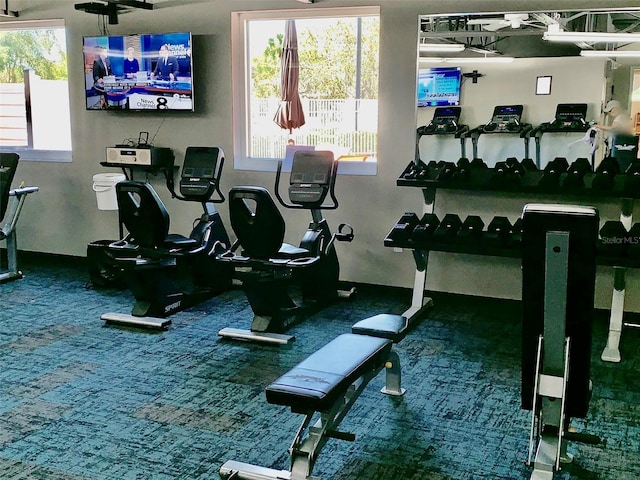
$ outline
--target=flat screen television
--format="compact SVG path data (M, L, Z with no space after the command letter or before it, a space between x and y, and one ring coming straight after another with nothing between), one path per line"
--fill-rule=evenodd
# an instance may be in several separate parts
M460 67L443 67L435 68L421 69L418 74L417 99L418 107L439 106L455 106L460 105L460 99L462 72Z
M86 108L90 110L117 110L158 111L167 110L194 111L192 78L191 33L171 33L83 37Z

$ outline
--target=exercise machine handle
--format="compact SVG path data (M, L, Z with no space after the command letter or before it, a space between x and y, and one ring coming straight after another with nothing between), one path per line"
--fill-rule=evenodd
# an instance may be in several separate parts
M338 231L335 235L337 241L351 242L354 237L354 231L351 225L343 223L338 226ZM342 231L345 230L347 231Z

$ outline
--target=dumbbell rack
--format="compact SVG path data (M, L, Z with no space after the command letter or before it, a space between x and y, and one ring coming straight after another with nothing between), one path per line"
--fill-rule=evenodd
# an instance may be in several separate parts
M545 172L537 170L524 172L517 181L507 184L491 181L498 173L495 168L472 168L466 177L454 176L445 181L439 180L443 165L432 162L428 165L410 162L397 180L397 186L420 188L424 199L422 215L434 214L436 193L438 189L521 193L525 195L559 194L573 200L584 203L585 199L606 199L617 198L621 200L620 222L624 225L627 231L631 230L634 200L640 198L639 175L618 174L613 179L613 185L607 189L591 188L597 174L589 172L584 174L584 188L563 188L564 179L569 173L561 173L557 187L538 186ZM467 242L451 240L440 241L432 239L417 241L408 234L399 239L393 233L397 223L384 240L384 246L411 250L416 264L411 306L403 315L410 323L420 316L426 308L432 306L432 301L424 295L426 284L429 251L447 252L500 257L521 258L520 241L514 241L507 245L491 245L481 242ZM640 247L632 257L600 252L597 258L598 264L614 267L614 286L607 345L602 355L603 361L620 362L619 344L623 323L625 284L625 272L627 268L640 268ZM408 172L417 170L422 170L418 178L406 178Z

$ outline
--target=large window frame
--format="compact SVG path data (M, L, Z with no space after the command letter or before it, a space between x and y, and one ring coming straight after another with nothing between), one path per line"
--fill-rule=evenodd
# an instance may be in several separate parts
M327 18L332 17L338 18L353 17L375 16L380 17L380 6L371 7L349 7L260 11L231 12L232 91L233 109L233 127L234 167L238 170L276 171L278 159L248 157L249 133L249 113L251 68L248 50L249 34L247 26L251 20L273 20ZM377 162L340 162L338 173L344 174L371 175L377 175Z
M59 150L40 149L22 145L4 145L0 147L0 151L5 152L14 152L19 154L21 160L28 161L53 162L60 162L67 163L72 161L72 150L63 149ZM20 20L16 21L0 22L0 31L21 30L52 29L66 29L64 19L52 19L50 20L24 21ZM28 111L27 113L27 135L32 137L28 139L28 143L33 143L33 122ZM71 111L70 98L69 96L68 112L70 119ZM32 71L28 76L32 79L34 76ZM69 92L69 88L67 83L67 92ZM30 100L24 100L28 103Z

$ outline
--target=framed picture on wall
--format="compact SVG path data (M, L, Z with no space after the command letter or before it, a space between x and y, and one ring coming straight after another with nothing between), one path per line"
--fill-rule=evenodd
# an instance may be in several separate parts
M538 76L536 80L536 95L550 95L551 91L552 76Z

